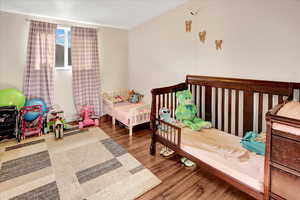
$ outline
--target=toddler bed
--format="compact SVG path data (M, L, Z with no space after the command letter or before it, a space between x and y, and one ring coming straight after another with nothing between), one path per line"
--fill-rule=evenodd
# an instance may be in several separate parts
M107 114L111 116L113 125L115 125L115 121L117 120L121 122L123 124L128 127L129 131L129 135L132 136L132 131L134 126L141 124L146 123L150 121L150 105L142 102L136 103L130 103L128 100L128 96L129 90L127 89L120 89L108 92L103 92L102 95L102 102L103 110L104 114ZM121 97L116 100L114 99L117 99L113 97Z
M284 102L285 99L292 98L293 92L293 84L285 82L266 81L243 79L197 76L188 75L185 82L174 86L154 89L152 91L151 121L152 133L152 140L149 152L153 155L156 151L156 143L159 142L175 151L177 153L193 161L200 167L220 178L224 180L255 198L260 199L264 198L264 170L265 161L264 156L260 156L249 152L242 148L240 144L240 138L248 131L252 131L261 132L265 129L264 116L267 110L272 108L275 104ZM160 119L159 114L159 110L163 107L169 108L172 117L175 117L175 112L177 105L176 92L180 91L190 89L193 99L198 108L198 117L212 122L214 128L210 129L204 129L200 131L193 131L188 128L181 128Z

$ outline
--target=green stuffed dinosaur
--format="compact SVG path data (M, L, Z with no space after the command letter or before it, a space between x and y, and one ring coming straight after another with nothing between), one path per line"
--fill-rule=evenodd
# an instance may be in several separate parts
M175 94L178 99L179 104L175 111L176 119L180 121L188 127L195 131L201 130L203 128L210 128L212 127L211 123L203 120L197 117L196 118L197 110L197 109L195 105L192 101L192 95L190 91L188 90L183 90L185 91L180 91Z

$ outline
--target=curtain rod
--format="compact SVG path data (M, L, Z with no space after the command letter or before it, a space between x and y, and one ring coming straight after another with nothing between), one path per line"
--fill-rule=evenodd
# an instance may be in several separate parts
M47 20L43 19L25 18L25 21L29 22L33 21L37 21L49 23L53 23L58 25L60 26L69 27L74 26L81 27L94 28L99 29L100 27L100 25L92 24L86 24L79 22L72 21L64 23L59 23L61 22L57 23L56 21L63 21L61 20L55 19L51 19Z
M48 20L50 21L47 20L44 20L34 19L27 18L24 20L28 22L35 21L43 22L56 24L62 26L70 26L70 25L58 23Z

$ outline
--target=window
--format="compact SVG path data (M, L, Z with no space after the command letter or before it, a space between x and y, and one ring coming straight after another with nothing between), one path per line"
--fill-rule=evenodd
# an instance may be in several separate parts
M70 69L72 64L71 61L71 33L70 28L62 27L58 27L56 31L56 46L55 65L56 69Z

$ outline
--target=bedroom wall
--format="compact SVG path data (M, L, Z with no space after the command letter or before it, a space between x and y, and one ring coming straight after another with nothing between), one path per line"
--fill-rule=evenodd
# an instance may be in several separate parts
M150 92L152 88L164 86L184 81L186 74L260 79L290 81L300 81L300 42L299 38L300 34L300 1L294 0L222 0L196 0L185 4L129 31L129 86L145 94L145 99L150 102ZM193 19L192 33L185 33L184 21L189 18ZM207 30L207 40L205 44L200 43L198 39L198 31ZM223 51L216 51L214 44L215 39L223 39ZM199 14L192 18L188 13L191 8L199 10Z
M29 22L25 21L26 16L15 14L2 12L0 11L0 85L0 89L11 87L22 89L23 74L26 61L26 51L29 26ZM116 88L127 87L128 50L128 31L126 30L103 27L99 27L99 40L100 64L103 90L110 90ZM65 111L66 116L70 121L76 117L76 113L73 102L72 89L72 71L56 71L55 92L55 103L59 104Z

